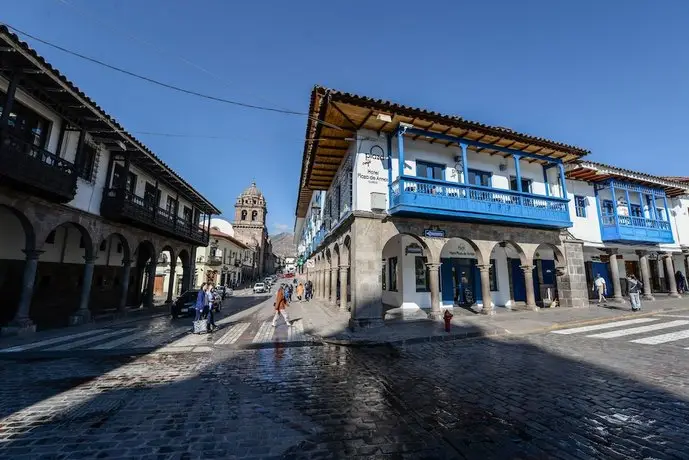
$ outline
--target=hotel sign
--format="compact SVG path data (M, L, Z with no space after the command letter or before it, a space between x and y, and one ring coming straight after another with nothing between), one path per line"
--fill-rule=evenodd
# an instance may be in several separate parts
M446 231L441 229L436 226L437 227L432 227L424 230L424 231L423 235L430 238L444 238L446 235Z

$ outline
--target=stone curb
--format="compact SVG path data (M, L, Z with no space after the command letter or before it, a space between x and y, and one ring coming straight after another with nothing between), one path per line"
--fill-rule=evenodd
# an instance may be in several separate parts
M503 328L499 330L491 331L480 330L457 334L445 335L414 337L403 339L384 341L378 341L350 339L338 339L318 336L314 335L313 337L325 344L345 346L355 348L369 348L389 346L401 346L429 342L427 343L462 340L473 338L506 336L510 335L515 336L519 336L542 332L547 332L572 327L598 324L610 321L614 321L631 317L645 317L665 313L679 312L686 311L687 307L677 308L661 309L649 312L638 313L629 311L624 314L601 318L597 318L581 320L575 320L559 323L516 333L513 333Z

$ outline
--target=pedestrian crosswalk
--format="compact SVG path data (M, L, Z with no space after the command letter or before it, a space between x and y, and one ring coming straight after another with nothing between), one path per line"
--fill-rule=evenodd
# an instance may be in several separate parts
M551 331L551 334L566 335L582 335L591 340L620 339L626 340L629 336L628 342L637 344L650 345L656 345L685 340L685 344L680 342L680 346L689 345L689 324L689 319L673 319L669 317L659 317L639 318L629 320L613 321L606 323ZM644 336L639 338L630 338L632 336ZM684 349L689 350L689 346Z
M55 337L24 344L0 348L0 354L24 352L67 352L80 350L107 351L122 349L154 349L157 353L210 352L215 347L244 345L249 343L261 345L273 343L302 342L311 342L311 338L304 333L304 326L300 319L288 325L274 327L270 321L254 322L239 322L229 324L215 332L204 334L193 334L187 331L153 332L147 329L132 327L113 329L102 328Z

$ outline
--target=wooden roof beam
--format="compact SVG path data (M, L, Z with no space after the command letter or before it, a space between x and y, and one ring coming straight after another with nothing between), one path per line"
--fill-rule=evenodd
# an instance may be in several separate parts
M330 105L332 105L345 119L354 129L358 129L358 125L351 120L344 112L335 102L331 101L330 100Z

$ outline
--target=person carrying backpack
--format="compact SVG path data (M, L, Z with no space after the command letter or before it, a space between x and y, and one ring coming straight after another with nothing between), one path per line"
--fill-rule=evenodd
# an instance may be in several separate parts
M628 288L628 292L630 297L630 302L632 307L632 311L637 311L641 309L640 293L643 286L640 280L636 279L635 275L629 274L627 277Z

